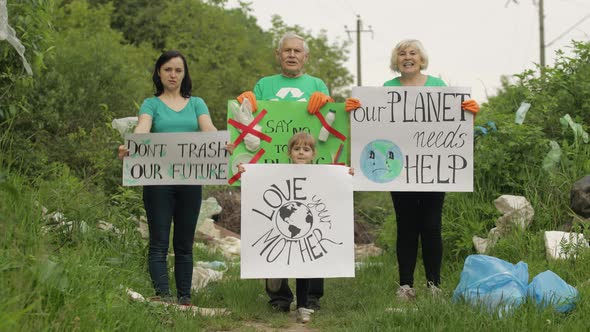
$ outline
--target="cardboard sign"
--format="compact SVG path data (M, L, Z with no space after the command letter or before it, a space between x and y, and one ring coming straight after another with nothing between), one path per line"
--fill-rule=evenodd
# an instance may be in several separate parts
M227 183L229 155L225 148L230 134L226 131L218 131L216 132L167 133L131 134L125 135L125 144L129 151L129 156L124 158L123 169L123 186L160 185L222 185Z
M246 170L242 175L241 200L241 278L291 278L354 277L354 237L352 176L348 174L349 168L335 165L288 165L253 164L243 166Z
M235 177L238 164L255 163L267 164L272 163L289 163L287 143L294 134L301 131L310 133L316 140L316 147L317 153L313 163L320 164L342 164L347 163L350 145L349 140L349 114L345 112L343 103L328 103L320 110L321 116L312 115L307 112L307 103L288 101L258 101L258 111L250 116L247 121L240 122L240 116L236 116L235 111L236 107L231 105L237 101L228 101L228 130L231 136L231 142L239 141L230 159L230 180L230 184L239 184L239 174ZM323 135L328 139L324 141L317 139L330 110L334 111L334 120L330 126L334 130Z
M461 110L461 102L470 98L470 89L454 87L353 87L352 96L359 99L362 106L351 113L351 165L355 168L354 189L358 191L415 191L468 192L473 191L473 116L470 112Z

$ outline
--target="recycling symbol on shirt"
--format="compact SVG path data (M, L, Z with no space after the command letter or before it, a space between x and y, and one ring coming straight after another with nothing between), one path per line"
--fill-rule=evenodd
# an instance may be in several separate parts
M277 98L274 98L270 100L276 101L285 100L306 101L307 101L305 97L303 97L305 93L298 88L290 87L284 87L279 90L276 94Z

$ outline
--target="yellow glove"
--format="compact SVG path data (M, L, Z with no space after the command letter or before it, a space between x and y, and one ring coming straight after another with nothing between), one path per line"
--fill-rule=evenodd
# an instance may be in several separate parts
M257 110L257 103L256 98L252 91L245 91L236 98L241 105L246 97L250 102L252 106L252 111L254 114Z
M308 111L310 114L314 114L318 112L319 112L320 108L324 106L326 103L330 102L334 102L334 100L330 97L321 92L314 92L311 96L308 105Z
M345 108L346 112L349 112L361 107L361 104L359 100L355 98L346 98L345 103Z
M480 108L479 104L473 99L469 99L462 102L461 107L462 109L470 112L474 114L475 115L479 112Z

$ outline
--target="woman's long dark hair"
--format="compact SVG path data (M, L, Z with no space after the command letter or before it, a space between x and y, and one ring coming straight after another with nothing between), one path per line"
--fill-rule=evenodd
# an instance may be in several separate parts
M182 59L184 66L184 77L181 83L180 93L183 97L188 98L191 96L192 87L192 83L189 72L187 62L184 56L178 51L171 50L166 52L165 52L160 56L156 62L152 78L154 84L156 88L155 96L160 96L163 92L164 88L159 75L159 71L162 65L169 61L170 59L178 57Z

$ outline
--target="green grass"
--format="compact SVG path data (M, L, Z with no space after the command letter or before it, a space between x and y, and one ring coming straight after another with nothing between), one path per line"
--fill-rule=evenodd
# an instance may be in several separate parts
M0 169L0 331L96 331L161 331L178 330L217 331L221 330L254 331L261 328L280 330L293 326L294 316L270 311L262 282L258 280L239 280L239 264L231 263L222 282L212 283L194 295L193 303L202 307L222 307L231 310L231 315L220 317L197 317L153 304L130 302L124 290L128 287L147 296L153 295L147 267L147 243L139 235L129 217L138 214L137 205L141 205L140 195L127 188L109 197L69 173L65 167L54 165L36 179L29 179ZM382 256L374 257L356 272L356 278L327 279L322 308L313 318L309 328L325 331L523 331L581 331L587 329L590 304L587 299L590 292L590 253L584 251L576 260L546 261L542 231L554 228L570 215L565 204L568 182L556 175L550 182L531 175L531 187L525 187L536 213L534 222L527 231L515 231L500 240L489 254L515 263L521 260L528 264L530 278L549 268L580 291L580 302L570 314L558 314L550 309L541 310L528 301L511 314L501 318L486 311L449 300L458 282L465 257L474 253L471 241L472 235L485 236L499 215L493 206L493 198L482 189L471 193L452 193L447 195L443 218L443 237L445 246L441 286L446 295L439 299L432 299L426 288L422 262L419 258L415 276L418 299L413 305L401 304L394 298L398 280L395 253L395 218L388 193L364 193L355 195L355 209L370 222L380 227L377 243L387 250ZM73 227L43 231L46 224L41 207L49 208L49 212L62 211ZM225 260L220 253L210 252L197 246L195 260ZM99 230L95 227L99 220L109 221L120 230L119 234ZM391 307L405 310L401 312L386 312Z

